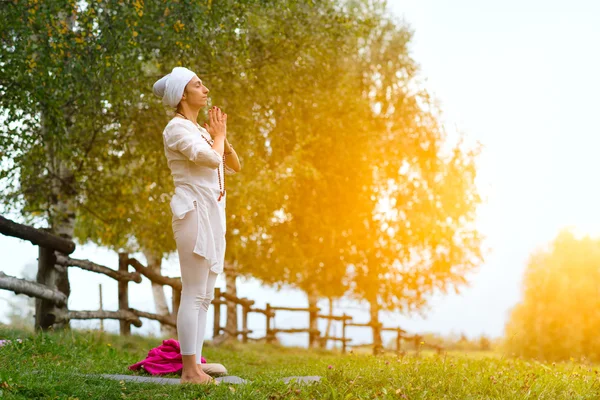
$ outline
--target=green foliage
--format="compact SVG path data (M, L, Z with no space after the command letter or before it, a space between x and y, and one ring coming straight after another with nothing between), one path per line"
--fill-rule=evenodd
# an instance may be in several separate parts
M74 199L82 206L94 187L96 193L102 191L94 177L101 175L101 160L110 150L117 151L128 139L120 124L141 94L139 54L135 28L141 21L141 14L121 1L89 1L85 9L73 1L9 1L0 8L0 17L3 22L0 34L0 107L3 111L3 123L0 132L0 148L2 152L3 204L19 210L27 219L42 214L52 228L55 222L66 217L54 214L51 205Z
M10 22L1 28L0 71L1 109L5 110L6 122L0 130L2 156L1 173L8 189L2 200L29 217L43 214L52 228L61 204L76 200L75 237L82 243L89 241L117 250L138 251L144 249L163 256L174 251L169 204L173 186L164 157L161 133L170 116L151 92L153 82L179 64L196 71L209 88L212 103L221 106L229 115L228 137L240 156L243 171L227 178L228 202L227 261L236 265L241 273L274 285L292 285L321 296L339 297L347 293L387 308L406 311L422 309L430 292L460 287L466 274L481 262L479 235L472 224L479 199L474 183L476 150L449 143L427 93L419 88L416 64L407 51L412 35L408 28L389 18L384 2L316 0L174 2L110 1L90 1L84 8L69 1L45 2L12 1L0 11L2 19ZM390 203L385 213L379 206Z

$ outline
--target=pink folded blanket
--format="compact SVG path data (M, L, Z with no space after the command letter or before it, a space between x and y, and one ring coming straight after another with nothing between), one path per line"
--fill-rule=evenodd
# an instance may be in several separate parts
M153 375L158 375L179 372L182 368L182 358L180 352L180 343L175 339L167 339L159 346L154 348L149 351L147 357L143 360L128 367L131 370L137 370L141 368ZM205 357L201 357L201 363L206 363Z

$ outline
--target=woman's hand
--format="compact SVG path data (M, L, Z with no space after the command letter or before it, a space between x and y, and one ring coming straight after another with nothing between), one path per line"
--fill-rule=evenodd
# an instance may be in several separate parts
M209 124L205 123L205 128L213 138L220 136L226 137L226 132L227 114L223 113L218 107L214 106L209 111Z

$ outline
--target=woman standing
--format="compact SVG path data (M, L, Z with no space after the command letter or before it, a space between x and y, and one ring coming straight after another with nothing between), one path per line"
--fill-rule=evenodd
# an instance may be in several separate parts
M181 383L217 383L212 377L202 371L200 364L206 326L207 312L214 295L215 280L223 270L226 226L225 221L226 194L224 176L240 171L240 164L237 154L226 138L227 116L217 107L212 107L208 114L209 122L202 127L196 122L200 109L206 106L209 91L195 73L184 67L174 67L172 72L156 82L153 87L154 94L162 98L164 104L176 110L176 116L169 121L163 132L164 151L175 185L175 192L171 200L172 225L180 263L182 287L180 307L177 316L177 328L183 362Z

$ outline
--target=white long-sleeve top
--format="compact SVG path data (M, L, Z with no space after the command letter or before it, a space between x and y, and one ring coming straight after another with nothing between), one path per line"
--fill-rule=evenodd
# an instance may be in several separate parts
M183 218L187 212L196 209L198 217L198 230L194 252L208 259L211 265L211 271L218 274L223 272L223 268L226 245L225 239L226 227L225 211L226 207L226 192L218 202L220 191L217 171L220 171L222 184L226 175L232 175L236 172L223 163L222 156L205 141L202 136L213 142L208 132L203 128L189 120L178 117L174 117L166 126L163 132L164 149L167 160L175 185L175 192L171 199L172 221ZM198 207L194 208L194 201Z

